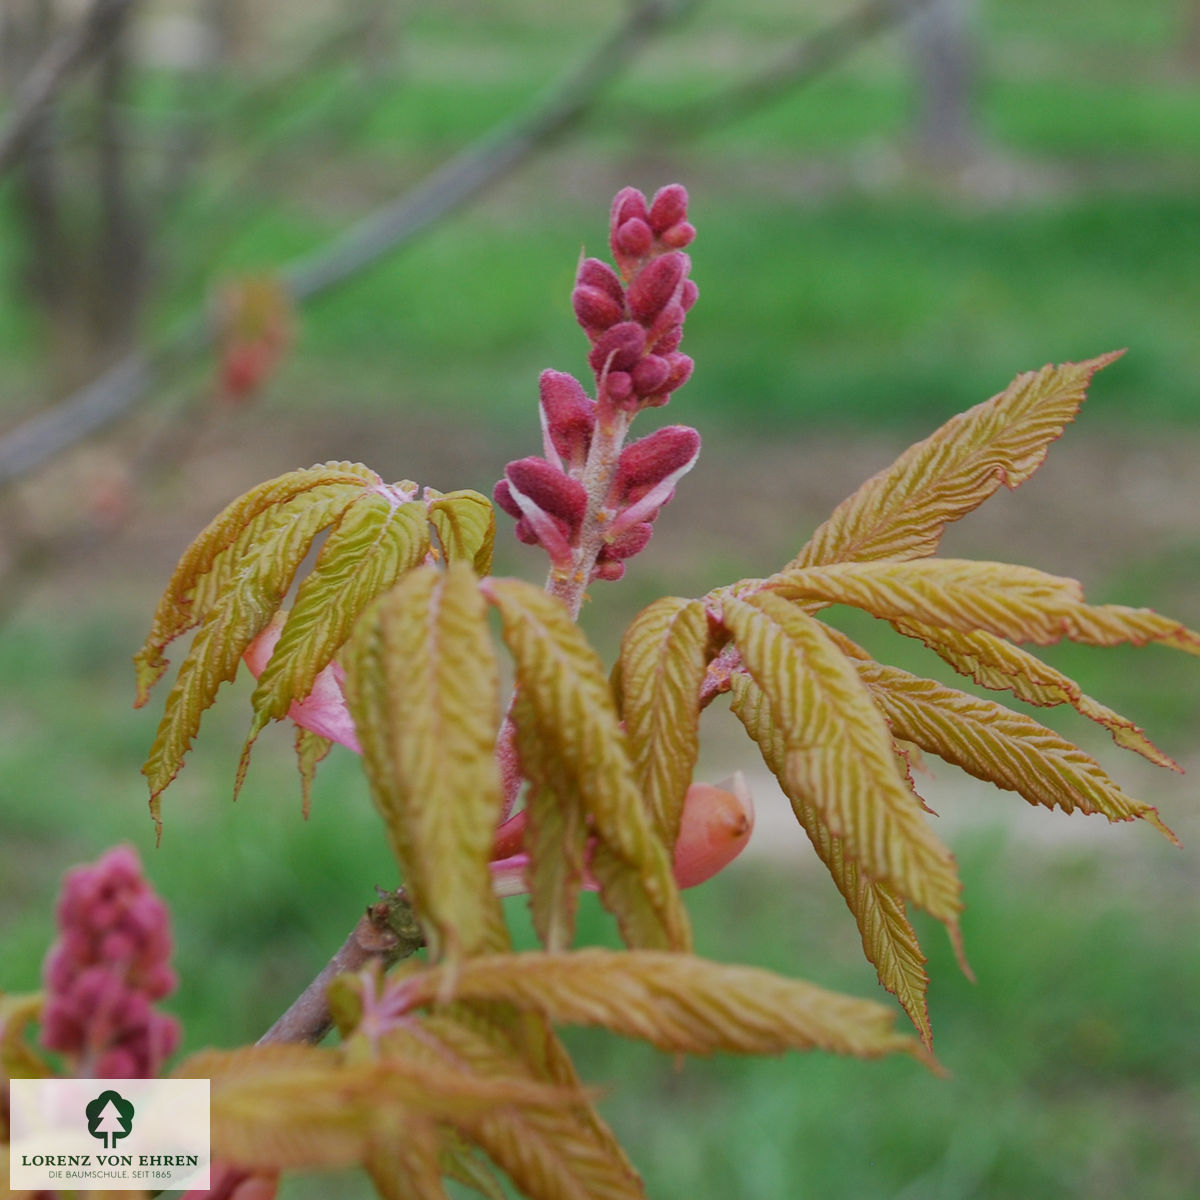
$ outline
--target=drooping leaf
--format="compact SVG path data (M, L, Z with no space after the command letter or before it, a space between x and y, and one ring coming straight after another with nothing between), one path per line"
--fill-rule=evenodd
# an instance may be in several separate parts
M363 617L346 651L346 696L363 749L365 767L377 807L381 811L410 896L436 952L445 958L501 949L509 945L501 907L493 893L488 861L502 806L501 786L493 751L499 720L498 666L488 630L485 607L473 569L460 561L441 572L429 566L411 570Z
M485 956L468 961L449 985L458 1001L504 1000L542 1013L554 1023L600 1026L623 1035L642 1039L664 1051L705 1055L718 1051L752 1054L777 1054L789 1049L820 1049L869 1058L898 1051L924 1058L925 1052L917 1040L894 1031L894 1012L875 1002L838 994L758 968L718 964L687 954L641 950L619 951L589 949L563 954L531 952L510 956ZM443 967L409 973L389 986L408 1008L434 1004L448 984Z
M860 872L856 861L844 853L841 840L832 834L815 805L800 791L792 786L786 769L787 741L762 690L745 673L735 672L731 679L732 708L762 752L764 762L778 780L798 819L858 924L865 956L875 966L881 985L898 998L928 1048L933 1040L926 997L928 980L918 939L908 920L903 900L884 883L869 880Z
M523 845L529 857L528 873L530 910L534 928L546 949L567 950L573 940L588 834L586 805L576 777L568 770L554 747L541 737L538 717L526 692L518 691L512 708L520 770L530 785L525 802L526 822Z
M294 745L301 782L303 810L303 815L307 820L311 809L311 795L317 767L329 753L334 743L330 740L301 727L296 726Z
M1174 834L1161 822L1156 809L1126 795L1091 756L1034 720L981 697L976 697L880 663L856 663L859 672L895 732L979 778L1023 795L1031 804L1073 812L1100 813L1112 821L1147 820L1174 842Z
M1085 694L1076 682L1030 653L990 633L946 629L913 621L895 621L893 626L902 634L920 640L957 671L982 686L995 690L1009 690L1019 699L1038 706L1070 705L1081 714L1106 728L1116 744L1139 754L1158 765L1179 771L1177 764L1150 741L1142 730L1131 721Z
M330 532L311 571L301 583L274 652L259 677L251 702L255 713L246 750L267 722L285 717L291 703L307 697L317 677L347 639L355 622L370 602L423 559L430 544L424 503L416 501L399 502L381 491L366 492L343 515Z
M458 1123L463 1132L492 1158L532 1200L645 1200L639 1177L591 1105L585 1092L571 1098L566 1092L556 1105L515 1107L502 1105ZM509 1005L476 1005L457 1004L421 1018L418 1032L406 1032L408 1052L420 1055L420 1043L460 1070L470 1070L485 1078L543 1078L521 1052L510 1030L485 1018L485 1012L509 1011ZM512 969L519 969L518 960L505 956ZM390 1045L398 1046L395 1033L388 1035Z
M480 577L490 574L495 534L495 514L491 502L479 492L467 489L435 496L427 502L428 518L437 531L447 562L462 560L469 562ZM426 489L428 495L433 489Z
M685 949L691 944L687 917L673 877L669 852L658 834L638 787L602 665L560 601L531 585L511 578L486 580L484 589L501 614L505 640L515 661L518 688L529 703L524 710L535 725L530 735L540 737L546 754L556 756L561 773L575 783L592 823L597 843L591 866L605 904L616 917L628 945Z
M770 578L765 585L772 592L798 602L845 603L890 621L912 620L968 632L984 631L1002 638L1041 645L1054 644L1063 638L1094 645L1158 643L1193 654L1200 654L1200 634L1150 610L1113 605L1094 606L1085 604L1078 581L1011 564L953 559L926 559L917 561L844 563L786 571Z
M1120 356L1118 351L1076 364L1069 363L1019 375L1002 393L950 419L931 436L907 449L891 466L870 479L837 507L787 569L850 561L921 558L935 553L946 525L975 509L1002 485L1015 490L1043 463L1050 445L1076 415L1094 373Z
M684 797L695 767L699 746L699 692L713 654L704 602L667 597L652 603L633 620L622 640L619 670L621 707L635 773L665 845L674 846L678 835Z
M331 462L303 470L294 471L262 483L232 502L201 532L181 558L158 605L146 643L135 657L138 686L137 707L146 702L149 690L169 665L161 652L174 639L203 621L213 599L224 591L232 573L242 566L241 556L227 553L258 518L276 511L305 495L318 505L336 494L350 503L367 486L381 483L379 476L360 464ZM196 590L207 583L208 604L196 598ZM207 578L216 570L218 580Z
M328 488L321 499L311 493L271 512L276 518L268 531L255 541L252 554L247 554L209 611L195 637L167 699L164 714L143 771L150 785L152 814L159 825L160 795L178 772L200 724L203 712L213 703L220 684L234 679L244 651L275 615L316 534L335 520L361 493L361 488Z
M785 740L784 776L789 790L813 805L830 831L842 840L843 849L870 881L886 883L899 896L909 899L956 930L960 887L952 855L931 832L896 766L891 734L854 667L834 645L819 622L772 593L760 593L743 600L727 595L722 604L725 625L731 631L745 667L767 698Z

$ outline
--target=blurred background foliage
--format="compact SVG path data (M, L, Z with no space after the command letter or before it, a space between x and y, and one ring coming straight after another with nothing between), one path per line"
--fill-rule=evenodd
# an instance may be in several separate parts
M39 417L70 410L82 387L133 356L171 353L118 419L83 439L67 435L0 495L0 987L35 988L61 871L122 839L136 844L174 913L189 1047L253 1040L338 945L374 886L396 882L355 761L338 750L321 769L311 820L302 822L286 735L264 740L239 805L228 800L247 712L241 683L213 710L192 761L165 799L166 835L156 850L138 772L157 714L132 712L129 661L177 554L221 504L266 476L322 458L361 458L389 477L489 490L506 459L537 450L536 374L544 365L582 372L585 346L569 307L579 246L603 253L607 201L618 186L685 182L700 235L692 251L702 296L687 329L697 373L663 418L698 425L707 450L624 585L596 587L584 623L607 653L636 608L664 592L687 594L782 563L833 504L913 439L1029 368L1127 346L1039 477L953 530L945 552L1020 561L1081 577L1093 600L1148 604L1200 624L1200 561L1200 5L1191 0L927 0L925 4L706 0L633 37L575 123L418 237L293 309L282 271L321 255L358 221L402 198L463 148L520 118L628 17L627 6L522 0L147 0L126 7L106 50L64 82L0 182L0 461ZM937 1048L953 1078L929 1079L910 1063L862 1064L818 1057L674 1064L608 1038L570 1036L655 1197L1179 1198L1200 1178L1200 1052L1194 1030L1200 830L1190 778L1155 778L1065 717L1061 723L1179 831L1182 853L1144 831L1034 813L939 770L928 792L963 865L974 988L959 975L937 929L926 928ZM877 991L848 914L756 774L762 824L752 854L690 898L701 950L870 995ZM1050 657L1096 695L1141 723L1186 767L1199 765L1200 669L1165 652L1062 649ZM5 0L0 23L0 81L15 115L33 64L90 8L84 0ZM753 761L722 714L712 713L705 778ZM863 623L846 627L884 657L936 675L924 653ZM543 565L502 530L500 569L537 577ZM353 1195L357 1180L290 1182L287 1196ZM602 913L588 907L587 933L612 937Z

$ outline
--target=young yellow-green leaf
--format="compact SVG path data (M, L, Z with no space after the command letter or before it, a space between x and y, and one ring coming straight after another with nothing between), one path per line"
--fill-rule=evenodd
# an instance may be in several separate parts
M856 861L844 853L841 840L833 835L814 804L790 783L786 769L787 742L761 689L743 672L734 672L731 678L732 709L761 750L765 764L777 778L797 818L847 904L859 928L865 955L876 969L881 985L898 998L926 1046L931 1048L932 1036L927 1003L928 977L924 969L925 958L901 900L886 884L869 880L859 870Z
M54 1075L53 1069L25 1038L29 1026L40 1017L43 1005L43 996L39 993L15 995L0 993L0 1079L34 1079Z
M495 533L495 514L491 502L482 494L472 490L464 489L435 497L427 502L428 518L437 531L447 562L462 560L469 562L480 577L490 574Z
M149 690L169 665L161 653L171 641L203 621L208 612L206 604L197 601L196 590L222 562L226 568L214 592L223 592L231 572L241 567L241 560L227 554L248 527L260 517L307 495L318 504L332 494L343 495L348 505L366 486L382 482L374 472L359 464L332 462L286 474L262 483L232 502L201 532L181 558L158 605L145 646L135 657L138 685L138 707L146 702Z
M721 602L725 624L733 636L746 669L766 695L785 738L784 776L789 790L811 803L868 880L887 883L898 896L908 898L956 931L960 888L953 856L932 833L897 767L891 734L854 667L836 647L819 622L772 593L760 593L741 600L729 595Z
M498 1176L482 1155L454 1130L448 1127L443 1138L440 1163L442 1172L445 1176L491 1200L507 1200L507 1194Z
M442 1182L442 1135L436 1124L428 1121L410 1121L401 1128L390 1126L377 1130L373 1144L365 1156L365 1168L381 1200L450 1200Z
M285 717L291 702L307 697L319 672L325 668L349 636L351 629L368 604L406 572L423 561L429 547L428 528L424 503L413 501L399 503L382 492L367 492L344 512L328 535L310 574L301 583L274 652L260 675L251 702L255 713L246 751L267 722Z
M1022 795L1029 803L1070 812L1100 813L1113 822L1146 819L1172 841L1177 840L1152 807L1127 796L1090 756L1036 721L1003 706L881 664L860 662L855 665L895 733L980 778Z
M531 1200L645 1200L640 1178L582 1090L572 1096L566 1092L556 1105L520 1107L499 1105L478 1117L458 1122L460 1130L490 1156ZM418 1031L410 1033L409 1053L421 1054L420 1043L437 1048L435 1052L460 1070L470 1070L485 1078L541 1080L544 1074L523 1055L510 1030L485 1018L485 1012L511 1011L507 1005L456 1005L421 1018ZM575 1073L568 1068L565 1084L570 1087ZM393 1033L388 1035L389 1046L395 1045Z
M1009 690L1019 699L1041 707L1069 704L1081 714L1106 728L1116 744L1139 754L1158 765L1178 771L1179 766L1148 739L1142 729L1129 720L1085 694L1076 682L1028 652L990 633L953 630L911 621L897 621L892 624L902 634L920 640L957 671L990 690Z
M1200 654L1200 634L1150 610L1113 605L1095 606L1085 604L1078 581L1011 564L952 559L924 559L919 561L843 563L785 571L766 580L766 589L797 603L842 603L863 609L888 621L912 620L968 632L985 631L1002 638L1041 645L1054 644L1063 638L1094 645L1158 643L1193 654Z
M645 608L631 623L622 640L619 669L621 707L636 778L642 781L643 792L664 843L673 847L678 837L684 797L692 777L699 749L699 694L712 653L706 610L703 601L666 597Z
M383 816L410 895L432 947L444 958L506 948L508 941L500 903L494 895L488 862L503 800L493 751L499 720L498 668L476 575L469 565L459 562L442 571L423 566L409 572L363 617L346 651L346 698L362 745L365 766L375 801Z
M560 756L541 736L537 716L526 693L517 691L512 710L520 768L530 785L525 804L527 818L523 846L529 857L528 873L530 910L534 928L546 949L567 950L573 940L588 834L586 807L576 778L566 770Z
M220 683L233 681L247 645L266 627L281 604L294 575L317 534L336 519L357 496L351 489L330 488L321 500L310 494L274 511L280 517L244 557L239 570L231 576L224 591L215 600L196 635L169 694L152 749L142 770L149 782L151 812L160 828L160 796L177 773L201 722L202 714L213 702Z
M505 640L515 661L517 682L547 754L556 756L562 776L574 782L592 821L597 844L591 866L605 904L615 915L628 945L687 949L691 941L686 914L672 872L671 857L645 805L631 765L626 742L601 663L560 601L530 584L510 579L490 579L482 586L501 614Z
M601 1026L619 1034L642 1039L664 1051L705 1055L720 1051L749 1054L777 1054L789 1049L819 1049L868 1058L899 1051L925 1059L926 1053L917 1040L894 1031L894 1011L875 1002L834 993L757 968L719 964L686 954L640 950L624 951L589 949L565 954L530 953L474 958L449 982L442 967L410 973L393 984L410 1007L434 1004L448 983L458 1001L504 1000L541 1013L555 1023Z
M294 741L294 745L301 782L303 814L307 820L311 809L311 795L317 767L329 753L334 743L329 739L297 726Z
M907 449L891 466L871 478L835 509L788 568L795 568L849 561L921 558L935 553L946 525L971 512L1003 485L1014 490L1043 463L1050 445L1076 415L1094 373L1119 357L1119 351L1076 364L1065 364L1019 375L1005 391L949 420L931 436Z

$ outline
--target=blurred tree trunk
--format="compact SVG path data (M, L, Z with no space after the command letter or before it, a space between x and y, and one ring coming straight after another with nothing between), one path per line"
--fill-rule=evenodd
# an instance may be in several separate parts
M23 267L26 289L44 324L48 387L53 395L65 394L92 378L131 348L146 281L145 225L137 206L123 106L129 67L129 13L85 82L83 95L58 100L43 112L15 170L14 211L27 257ZM11 94L66 22L80 19L77 9L54 0L4 0L0 64L5 90ZM93 158L74 145L69 131L90 126L95 132Z
M917 110L913 141L917 157L937 169L953 169L968 163L977 156L979 140L975 114L978 56L973 29L974 0L928 0L909 22L909 46L917 93Z

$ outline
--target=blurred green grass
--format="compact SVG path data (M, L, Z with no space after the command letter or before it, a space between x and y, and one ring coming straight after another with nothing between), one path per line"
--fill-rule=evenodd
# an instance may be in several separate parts
M1200 164L1200 92L1176 62L1177 5L1106 0L1082 7L993 0L979 6L988 41L980 119L1001 171L975 195L946 192L906 172L902 152L913 98L896 40L884 38L818 84L744 120L665 145L640 144L623 123L635 103L664 111L753 71L799 30L842 5L710 4L618 85L573 141L414 245L304 311L299 343L274 388L280 410L437 407L483 425L527 424L537 368L583 369L583 342L569 311L569 288L580 243L601 254L607 193L618 183L686 182L700 231L694 254L701 294L684 347L699 360L680 419L772 437L813 427L897 426L918 431L1000 388L1019 370L1129 345L1129 356L1099 378L1088 406L1091 428L1192 426L1200 415L1196 190ZM649 1051L586 1032L569 1034L588 1078L613 1089L604 1106L657 1196L974 1198L1180 1198L1200 1175L1200 1063L1191 1019L1198 991L1195 862L1131 828L1119 854L1089 844L1042 853L1008 837L1002 823L968 832L957 844L967 891L966 935L979 986L960 978L938 930L924 927L938 1052L954 1077L938 1081L908 1062L858 1063L816 1056L674 1065ZM144 632L127 608L95 595L87 603L24 611L0 633L0 987L33 988L52 929L52 899L63 868L131 839L174 912L188 1047L253 1040L324 962L392 866L355 760L339 751L322 767L312 818L303 823L285 737L264 738L241 803L228 802L246 695L223 696L165 806L166 836L156 851L138 769L158 715L128 709L128 656ZM272 268L313 248L534 96L617 14L617 5L569 6L528 0L470 11L418 5L406 30L404 70L368 84L341 66L308 71L271 104L246 102L253 84L231 78L200 97L218 135L214 169L178 199L163 228L163 286L148 323L160 335L230 274ZM689 897L703 951L868 995L878 993L839 898L815 870L744 864ZM1100 699L1139 721L1171 752L1194 745L1200 693L1193 662L1163 653L1057 648L1050 657ZM42 347L30 307L12 287L0 294L0 413L23 408ZM1172 609L1175 595L1195 595L1194 550L1150 556L1115 582L1108 598ZM148 130L169 120L178 99L171 78L150 75L132 101ZM902 665L936 674L927 655L848 620L847 629ZM0 273L16 275L23 247L0 190ZM289 1196L353 1195L353 1180L289 1184ZM612 934L588 900L584 934ZM285 145L257 163L258 148L282 136Z

